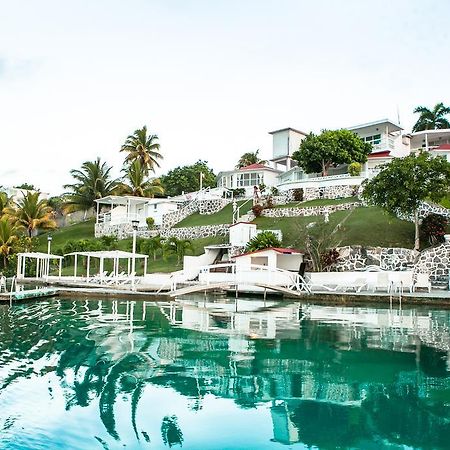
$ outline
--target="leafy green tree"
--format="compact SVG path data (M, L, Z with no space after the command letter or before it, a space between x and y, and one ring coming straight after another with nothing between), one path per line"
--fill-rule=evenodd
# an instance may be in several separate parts
M82 164L81 169L76 169L69 171L76 183L63 185L68 191L65 195L65 200L64 207L66 212L81 211L87 211L96 206L95 200L110 195L118 185L118 180L111 178L111 168L105 162L101 162L100 157L93 161L87 161Z
M148 134L146 125L139 129L135 130L133 134L128 136L120 151L128 153L125 159L125 163L131 163L136 160L140 161L142 167L147 175L150 171L154 171L155 166L159 167L158 160L163 158L160 152L160 146L157 135Z
M275 233L271 231L266 230L259 233L250 240L247 244L245 251L247 252L251 252L268 248L278 248L282 246L281 242Z
M259 163L260 164L265 164L268 162L265 160L263 160L259 158L259 149L254 152L247 152L242 155L239 160L236 166L236 170L250 165L253 164Z
M14 246L18 239L17 233L17 229L6 216L0 219L0 253L2 260L2 268L5 269L8 263L8 259L13 252Z
M203 188L210 187L214 187L216 184L216 177L213 171L208 166L206 161L199 160L195 164L178 167L170 171L165 175L161 176L161 183L165 190L166 195L171 196L176 196L185 193L197 191L200 189L200 173L203 173L203 179L202 184Z
M372 147L370 144L365 142L354 133L348 130L342 129L338 130L324 130L321 134L317 135L311 133L301 142L299 150L293 153L293 159L308 173L314 173L321 172L323 176L327 176L329 168L334 165L341 164L349 164L353 162L363 163L367 161L367 156L371 153Z
M15 203L15 207L8 207L5 214L11 219L15 226L26 230L28 237L32 237L36 233L38 229L47 230L51 230L57 227L54 217L54 212L51 207L48 206L47 201L43 199L39 199L41 193L28 191L24 196Z
M180 265L182 262L184 257L188 251L193 251L193 246L191 241L187 239L179 239L175 237L171 237L165 241L164 246L164 255L167 256L173 254L177 256L177 265Z
M125 174L122 182L118 186L116 190L120 195L130 195L140 197L147 197L152 198L156 195L164 195L164 190L159 179L148 180L147 175L147 170L142 165L141 161L137 159L128 166L123 169Z
M413 127L412 131L416 132L425 130L442 129L450 128L450 122L446 117L450 112L450 107L446 106L441 102L436 104L432 110L428 108L423 106L419 106L414 109L414 113L419 114L419 118Z
M430 199L437 202L448 193L450 185L450 163L443 158L431 156L424 151L416 155L412 155L402 158L396 158L382 169L378 175L364 184L363 197L368 203L382 208L394 215L414 215L415 229L415 249L420 250L419 218L418 209L423 201Z

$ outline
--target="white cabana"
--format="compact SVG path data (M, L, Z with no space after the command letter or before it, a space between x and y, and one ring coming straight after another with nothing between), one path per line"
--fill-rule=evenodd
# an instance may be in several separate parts
M133 261L136 259L144 259L144 276L146 276L148 255L116 250L113 251L82 251L69 253L63 256L74 256L74 277L77 277L77 264L79 255L87 258L87 267L86 278L89 279L90 275L90 266L91 258L95 258L99 259L99 277L101 281L104 277L104 260L113 260L113 269L112 278L119 278L119 261L124 259L128 261L127 270L128 276L136 276L132 273Z
M50 269L50 262L53 260L58 260L59 264L59 277L61 277L62 265L63 256L46 253L34 252L26 252L24 253L17 253L17 272L16 274L18 279L22 279L25 278L26 268L26 262L27 258L36 260L36 278L48 278Z

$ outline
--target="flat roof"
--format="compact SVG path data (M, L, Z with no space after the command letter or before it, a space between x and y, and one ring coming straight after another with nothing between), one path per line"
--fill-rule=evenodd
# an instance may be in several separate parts
M63 256L51 254L39 252L24 252L22 253L18 253L17 255L22 257L26 257L40 259L63 259Z
M121 204L126 205L128 202L133 203L173 203L176 201L171 198L158 198L148 197L126 196L111 195L95 200L95 202L105 204Z
M306 136L309 134L300 130L292 128L293 127L286 127L288 128L284 128L269 132L269 134L273 134L272 135L279 132L288 131L293 131L295 132L303 135Z
M393 129L393 130L390 131L399 131L404 129L398 124L386 118L387 119L383 119L354 126L344 128L350 130L355 130L363 128L366 128L378 125L387 124L391 125Z
M64 256L72 256L76 255L110 259L129 259L134 257L137 258L148 258L148 255L129 252L117 250L111 251L87 251L73 252L65 254Z

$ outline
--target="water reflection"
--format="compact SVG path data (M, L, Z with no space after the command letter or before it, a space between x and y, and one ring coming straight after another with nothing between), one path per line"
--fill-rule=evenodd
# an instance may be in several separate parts
M0 448L42 448L52 443L52 448L169 448L268 448L282 444L326 448L395 448L403 444L415 448L447 448L450 434L450 314L446 311L420 309L342 308L296 303L291 304L245 300L194 298L170 303L156 303L109 300L59 300L15 306L12 310L0 305Z

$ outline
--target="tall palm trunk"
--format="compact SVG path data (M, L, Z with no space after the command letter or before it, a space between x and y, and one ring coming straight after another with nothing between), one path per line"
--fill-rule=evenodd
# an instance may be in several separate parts
M417 208L414 213L415 234L415 237L414 250L419 251L420 247L420 239L419 220L419 213Z

